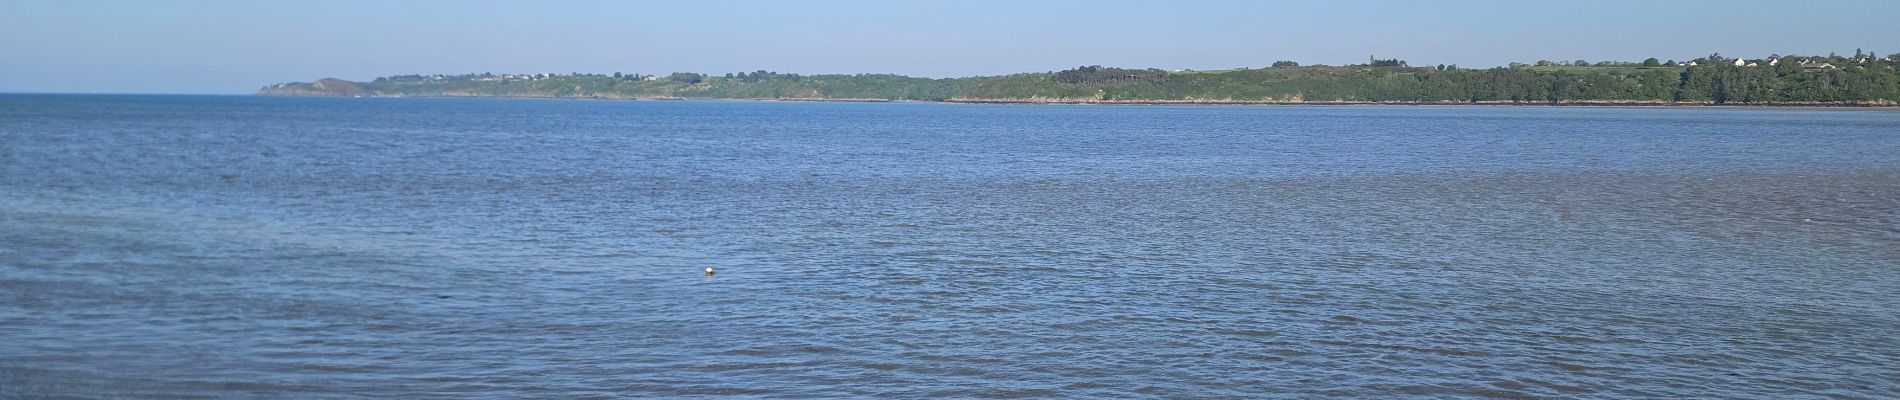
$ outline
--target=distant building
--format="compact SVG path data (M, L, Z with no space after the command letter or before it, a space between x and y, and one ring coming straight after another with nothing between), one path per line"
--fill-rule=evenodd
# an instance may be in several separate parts
M1828 63L1822 62L1817 62L1810 60L1804 60L1798 65L1805 70L1815 71L1818 70L1835 69L1836 67Z

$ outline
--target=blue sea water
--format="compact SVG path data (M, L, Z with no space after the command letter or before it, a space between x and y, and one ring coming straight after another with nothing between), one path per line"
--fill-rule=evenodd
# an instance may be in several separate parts
M48 398L1126 397L1893 398L1900 383L1900 111L1724 108L1096 106L450 99L361 99L188 96L0 95L0 398Z

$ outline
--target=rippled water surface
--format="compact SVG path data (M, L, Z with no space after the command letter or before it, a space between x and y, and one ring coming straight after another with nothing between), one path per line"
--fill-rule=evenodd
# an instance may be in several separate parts
M1158 107L892 104L0 95L0 397L451 398L686 397L1187 397L1892 398L1900 386L1900 111L1478 107Z

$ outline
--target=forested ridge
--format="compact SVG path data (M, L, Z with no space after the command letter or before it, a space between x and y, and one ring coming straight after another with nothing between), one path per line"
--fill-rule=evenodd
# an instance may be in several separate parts
M259 90L265 95L550 97L965 101L976 102L1230 103L1362 103L1677 104L1798 105L1802 104L1891 106L1900 100L1900 53L1881 57L1858 51L1852 56L1773 56L1759 59L1731 58L1717 54L1681 62L1650 59L1640 62L1543 61L1480 69L1461 68L1455 65L1415 66L1398 59L1370 59L1364 64L1336 66L1275 62L1269 67L1209 71L1142 69L1088 66L1053 72L937 79L884 74L835 74L805 75L759 71L723 74L675 73L664 75L624 74L518 74L400 75L360 83L328 79L312 83L282 83Z

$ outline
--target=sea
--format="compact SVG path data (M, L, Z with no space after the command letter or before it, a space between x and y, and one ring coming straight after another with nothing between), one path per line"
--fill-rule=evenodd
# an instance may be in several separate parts
M1147 106L202 96L0 94L0 398L1378 398L1894 398L1900 395L1900 112L1890 109L1452 106Z

